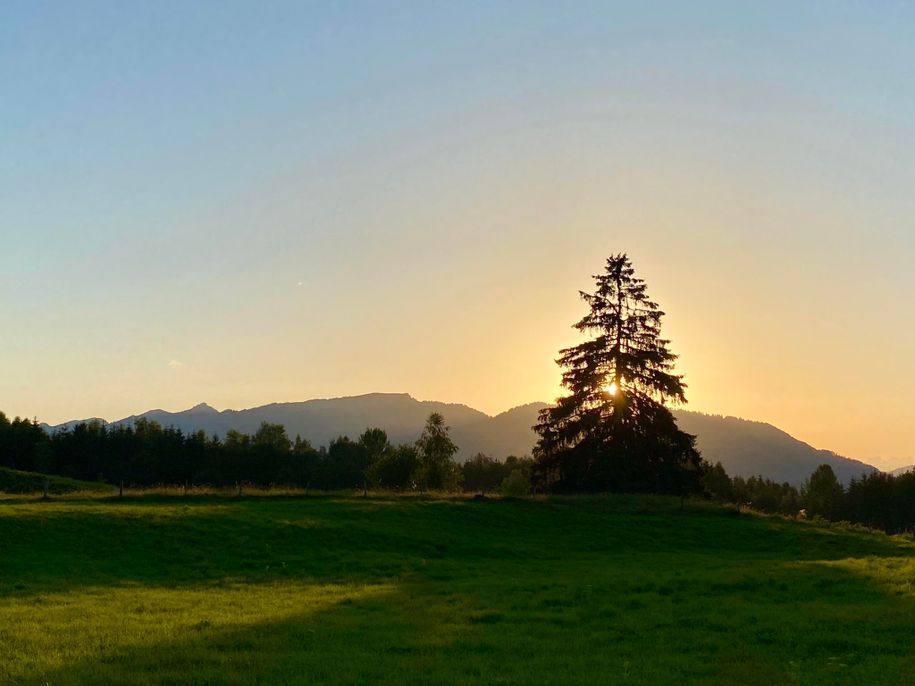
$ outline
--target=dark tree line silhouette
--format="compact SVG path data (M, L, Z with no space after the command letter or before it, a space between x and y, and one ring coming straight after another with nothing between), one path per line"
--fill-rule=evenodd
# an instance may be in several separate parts
M182 484L224 486L244 483L262 486L277 485L329 490L373 487L397 491L500 490L506 479L518 470L529 493L530 459L510 458L503 462L481 454L460 466L454 459L457 449L441 414L431 414L419 439L414 444L392 445L383 429L369 428L355 440L343 435L318 449L299 437L291 439L282 425L264 422L252 436L231 430L221 439L201 432L189 433L140 418L132 425L109 426L98 422L82 423L48 435L36 422L18 418L10 421L0 412L0 467L131 486L178 485ZM514 478L516 496L519 476Z
M851 480L847 486L842 485L829 465L820 465L799 489L787 483L778 483L760 476L745 479L741 477L730 477L719 463L708 468L703 476L703 485L707 495L719 501L743 505L762 512L795 516L799 513L812 518L818 517L832 521L845 521L892 533L915 533L915 471L896 475L875 471Z
M292 486L322 490L339 490L369 487L395 491L437 491L498 492L519 497L531 493L531 478L537 467L533 459L509 456L504 462L480 453L459 466L453 459L455 450L442 416L433 414L416 444L391 445L384 430L371 427L355 440L342 436L319 448L298 437L290 440L283 426L264 422L253 436L230 430L223 440L200 432L189 434L142 419L131 426L109 426L99 423L84 423L48 435L36 422L18 418L10 420L0 411L0 467L136 487L182 484L228 486L240 483L262 486ZM828 465L820 465L800 488L760 477L730 477L720 463L701 467L697 495L771 514L796 515L852 522L893 533L915 532L915 472L895 475L878 472L863 475L844 488Z

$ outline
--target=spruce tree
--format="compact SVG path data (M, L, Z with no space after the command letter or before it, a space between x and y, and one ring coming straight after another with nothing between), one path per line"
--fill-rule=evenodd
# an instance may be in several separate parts
M604 272L594 276L596 287L594 293L580 293L589 311L573 328L594 338L562 350L556 364L563 368L562 383L569 393L558 399L556 405L542 411L534 429L540 436L534 452L536 460L535 483L541 489L561 492L628 491L683 493L697 488L703 464L695 445L695 437L679 430L665 402L685 403L685 383L673 370L676 357L669 349L669 341L661 337L662 310L648 297L645 282L637 278L625 253L609 257Z

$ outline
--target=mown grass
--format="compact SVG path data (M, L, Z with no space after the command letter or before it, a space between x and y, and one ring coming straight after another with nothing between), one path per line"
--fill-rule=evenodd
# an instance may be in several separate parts
M644 496L482 501L414 498L177 496L160 495L123 498L0 499L0 682L16 684L401 684L907 684L915 682L915 620L911 581L915 578L915 547L907 539L749 515L698 503L680 511L678 501Z

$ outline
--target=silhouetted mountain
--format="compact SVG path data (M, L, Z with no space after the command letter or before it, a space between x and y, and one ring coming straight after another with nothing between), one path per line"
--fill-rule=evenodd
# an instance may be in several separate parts
M674 412L681 429L697 436L697 444L705 459L712 463L720 461L730 475L747 477L757 475L798 486L821 464L829 464L839 480L845 483L867 472L877 471L875 467L860 461L844 457L830 451L816 449L769 424L742 419L678 410Z
M52 432L71 429L81 424L87 424L98 423L104 425L108 424L107 420L99 418L88 418L90 419L73 420L57 425L51 425L44 423L40 423L39 426L47 432L51 433Z
M250 409L218 411L204 403L178 413L155 410L120 420L114 424L131 424L141 417L190 432L200 430L221 436L231 429L253 434L263 421L283 424L291 437L299 435L318 447L341 435L357 438L367 427L384 428L393 443L411 442L417 439L430 412L442 413L460 450L458 457L463 460L481 452L498 457L529 454L535 441L533 426L544 403L533 403L517 407L493 417L464 405L417 400L406 394L374 393L360 396L273 404ZM815 448L768 424L740 419L676 410L675 414L681 429L698 436L698 446L705 458L712 463L720 461L731 475L749 476L760 475L778 481L800 485L819 464L830 464L843 483L875 468L870 465Z
M200 430L221 436L231 429L253 434L263 421L283 424L291 437L299 435L317 445L326 445L333 439L344 434L356 439L366 428L376 426L384 429L393 443L410 442L417 440L429 413L440 412L452 430L452 435L461 449L461 457L468 457L493 445L502 450L517 446L521 454L529 452L532 444L532 434L515 440L496 431L494 436L490 424L497 419L464 405L417 400L406 394L373 393L368 395L290 403L277 403L251 409L218 411L205 404L177 413L155 410L120 420L114 424L132 424L141 417L190 432Z

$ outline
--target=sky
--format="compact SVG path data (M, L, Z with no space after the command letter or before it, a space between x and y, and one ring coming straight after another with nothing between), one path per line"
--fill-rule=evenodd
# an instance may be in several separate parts
M500 2L46 2L6 0L0 14L0 411L50 422L97 416L113 419L154 408L180 410L204 401L221 409L383 391L467 404L492 414L560 394L557 350L578 340L570 325L584 313L578 296L611 253L626 252L665 313L664 328L687 384L688 409L767 421L814 445L890 468L915 461L915 313L915 78L915 5L899 2L504 3Z

